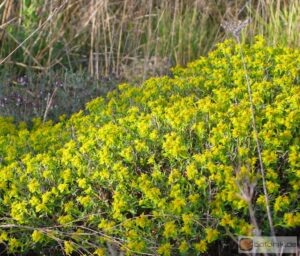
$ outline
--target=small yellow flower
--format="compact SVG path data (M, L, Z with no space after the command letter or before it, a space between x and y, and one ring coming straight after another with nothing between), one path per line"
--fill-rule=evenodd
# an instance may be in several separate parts
M172 248L170 243L167 243L163 244L159 247L157 251L160 255L167 256L171 256L171 248Z
M52 194L50 191L45 192L42 196L42 203L46 204L50 199Z
M170 174L168 178L168 182L171 183L172 183L178 180L181 176L181 175L178 169L173 169Z
M28 211L26 207L28 205L24 202L13 202L11 208L11 212L10 210L11 217L18 221L19 223L23 224L26 220L25 216L28 214Z
M179 249L180 253L184 254L185 253L188 251L189 247L188 243L186 241L182 241L179 246Z
M214 241L218 238L219 232L216 230L211 228L207 228L205 229L206 233L206 240L209 244L210 243Z
M87 186L87 182L85 178L81 178L77 179L78 186L83 189L85 189Z
M194 179L198 172L198 171L194 163L193 163L189 165L188 165L186 169L187 178L190 180Z
M32 241L36 243L40 242L43 238L43 233L39 231L35 230L34 231L32 234Z
M171 206L172 204L172 208L174 212L179 213L183 210L182 209L186 204L185 200L183 198L177 197L179 198L176 198L172 201Z
M61 216L59 216L58 219L59 224L63 224L61 225L67 224L71 222L72 222L73 219L71 215L67 214L69 215Z
M39 182L35 179L33 179L29 182L28 187L29 191L32 193L33 193L37 192L40 186Z
M52 173L51 172L50 170L45 170L42 175L44 175L42 176L46 179L49 179L50 178Z
M182 232L187 235L192 235L192 229L190 225L184 224L186 225L183 225L182 229L181 227L181 232Z
M68 190L68 184L64 183L62 183L58 185L58 190L62 193Z
M199 194L192 194L188 196L188 198L191 203L196 204L199 202L200 198Z
M136 223L139 227L144 228L145 228L148 223L149 225L149 221L147 217L143 214L141 215L137 218L136 219Z
M277 211L281 211L285 210L285 208L289 206L290 202L288 197L286 196L281 196L281 195L277 197L275 201L274 208L275 213L279 212Z
M207 248L207 245L206 241L202 240L200 242L194 245L195 249L199 252L203 253L206 252Z
M200 188L205 188L207 185L207 181L205 177L200 177L200 178L195 180L195 184ZM217 180L216 178L215 180Z
M103 248L99 248L95 250L93 254L95 254L97 256L105 256L106 254L106 250Z
M40 203L40 201L36 196L32 196L30 200L29 199L29 204L30 202L31 206L35 207L36 206Z
M9 238L8 243L9 251L11 252L15 252L15 250L19 248L21 245L20 241L19 241L15 238Z
M5 242L3 241L8 241L9 237L8 239L8 235L5 231L1 231L0 234L0 243Z
M77 199L77 201L85 207L89 206L91 204L91 200L90 196L78 196Z
M234 225L234 221L229 214L225 213L221 221L220 220L220 225L223 226L228 226L233 227Z
M173 221L165 223L164 227L164 231L163 233L164 237L168 238L173 237L173 238L177 235L177 231L176 226L174 222L175 221Z
M63 177L64 182L66 182L66 183L70 181L72 177L72 174L70 169L68 169L64 170L61 174L62 179Z
M46 205L42 203L38 203L40 204L36 205L35 210L37 212L46 211L47 209Z
M285 213L284 216L284 221L287 225L287 226L291 227L295 227L300 225L300 213L294 213L296 214L290 213Z
M70 213L72 210L74 206L74 203L71 201L70 201L64 204L64 210L66 213Z
M64 250L66 254L67 255L71 255L74 250L74 247L72 242L68 241L64 241Z
M107 221L106 219L102 219L98 226L100 228L107 232L113 231L111 230L115 227L116 223L112 221Z
M267 189L269 193L276 193L278 191L279 185L278 183L275 183L271 181L267 181L266 183Z

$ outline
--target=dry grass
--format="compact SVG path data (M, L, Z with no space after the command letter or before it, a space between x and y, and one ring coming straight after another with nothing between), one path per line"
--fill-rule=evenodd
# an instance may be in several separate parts
M16 65L22 69L34 69L47 71L53 67L63 68L70 70L86 69L95 77L115 75L130 80L135 72L144 78L155 73L165 73L171 65L178 64L183 65L199 56L204 55L213 48L215 43L224 39L224 33L220 26L221 21L242 19L251 16L252 21L245 33L243 38L251 41L254 34L264 34L271 44L284 43L290 46L299 46L300 1L260 0L256 1L236 0L232 1L222 0L105 0L44 0L21 1L5 0L0 4L0 34L1 50L0 57L6 65Z

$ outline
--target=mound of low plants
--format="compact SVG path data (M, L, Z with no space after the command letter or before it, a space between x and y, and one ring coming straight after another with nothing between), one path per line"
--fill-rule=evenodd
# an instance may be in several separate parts
M35 118L30 128L24 123L15 124L10 118L0 118L0 234L1 250L10 253L25 254L30 252L73 255L113 255L122 250L128 255L216 255L222 248L222 242L235 239L240 235L271 234L273 230L277 235L296 232L300 225L299 201L300 177L299 139L300 115L299 111L300 95L299 87L300 55L298 50L266 47L262 38L258 37L253 46L239 45L230 40L218 45L216 50L183 68L173 68L174 78L166 77L149 79L140 88L123 84L105 98L98 98L88 103L85 110L72 115L69 120L61 116L59 123L45 122Z

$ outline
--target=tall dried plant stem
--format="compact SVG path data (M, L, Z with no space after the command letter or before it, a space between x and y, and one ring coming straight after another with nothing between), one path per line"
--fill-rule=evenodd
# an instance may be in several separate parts
M13 50L3 59L0 61L0 65L1 65L9 59L19 48L23 47L28 40L30 39L38 32L50 22L54 16L58 14L68 2L68 0L65 0L59 7L55 9L49 17L38 27L27 37Z
M96 19L95 14L94 14L91 20L91 31L90 44L89 61L89 72L93 77L94 73L94 56L95 38L95 25ZM90 13L94 12L92 10L92 9L94 5L94 1L92 1L90 7L91 8Z
M248 74L245 60L239 37L236 34L235 37L238 43L241 56L247 85L248 92L251 111L251 115L252 123L253 130L256 144L260 167L261 176L262 176L263 189L266 203L266 207L269 224L272 238L273 237L275 237L275 232L269 202L269 198L266 185L265 172L262 157L262 152L258 136L258 133L255 118L255 110L253 102L252 93L249 75Z
M46 107L43 118L43 123L45 123L47 119L47 116L52 104L53 100L54 97L58 88L56 87L50 97L50 92L48 95Z
M129 1L125 0L124 2L122 15L121 19L119 35L118 40L117 58L116 63L116 73L119 74L119 69L121 61L121 49L123 41L122 39L123 35L123 27L124 21L128 18L126 17L127 3Z

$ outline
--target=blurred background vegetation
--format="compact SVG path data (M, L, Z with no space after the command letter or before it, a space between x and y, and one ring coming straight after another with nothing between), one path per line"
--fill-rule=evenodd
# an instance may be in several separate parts
M70 114L80 109L92 98L105 94L121 82L128 82L136 86L151 76L169 75L169 67L184 64L208 53L219 42L224 40L227 35L220 24L224 22L234 22L251 18L251 23L242 31L242 41L251 43L255 35L262 34L270 45L283 44L292 47L298 47L300 42L300 1L296 0L1 0L0 5L0 115L13 116L18 120L28 121L33 117L50 118L55 119L62 114Z

